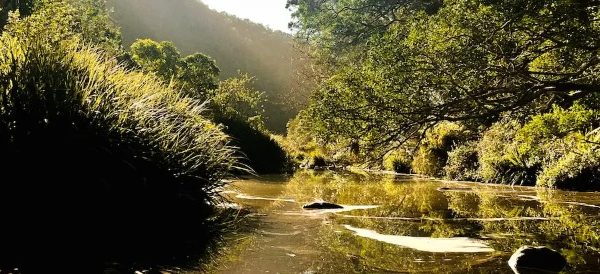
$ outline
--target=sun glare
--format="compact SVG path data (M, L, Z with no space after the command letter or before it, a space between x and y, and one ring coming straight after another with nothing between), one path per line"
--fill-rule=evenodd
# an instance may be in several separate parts
M234 15L243 19L248 19L254 22L262 24L275 30L279 30L285 32L290 32L288 25L291 19L291 12L285 8L286 0L201 0L212 9Z

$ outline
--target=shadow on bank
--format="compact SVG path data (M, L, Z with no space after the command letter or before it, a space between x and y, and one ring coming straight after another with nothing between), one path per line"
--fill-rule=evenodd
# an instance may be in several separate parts
M216 193L235 163L234 150L228 146L228 137L203 116L201 103L182 97L152 76L126 71L94 50L48 34L42 28L26 28L27 24L33 24L28 17L20 22L28 32L3 32L0 40L0 84L0 270L18 268L25 273L74 272L98 272L109 267L127 273L142 269L169 267L197 267L199 260L210 255L231 221L229 211L216 208ZM35 42L26 37L38 37Z

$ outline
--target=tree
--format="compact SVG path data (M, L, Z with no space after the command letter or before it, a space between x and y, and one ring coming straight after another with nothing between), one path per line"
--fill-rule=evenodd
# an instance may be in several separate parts
M319 132L325 137L334 139L343 136L360 139L364 145L372 149L397 146L406 140L419 135L442 121L459 121L476 124L489 124L507 112L520 116L549 111L553 103L566 107L579 99L595 102L600 86L599 78L600 20L599 1L531 1L517 0L507 1L483 0L414 1L307 1L290 1L290 5L297 7L295 26L300 28L299 35L313 43L333 46L321 50L321 55L334 59L335 73L315 94L310 108Z
M132 58L143 71L154 73L166 82L172 82L185 94L194 97L198 99L205 100L209 98L209 91L214 90L218 86L216 83L220 71L214 60L204 54L198 53L191 55L182 58L179 51L172 42L167 41L157 42L150 39L139 39L131 45L130 50Z
M75 37L88 45L106 52L112 56L119 56L123 53L121 43L121 35L119 30L111 20L103 0L66 0L62 1L46 0L0 0L0 34L9 19L9 12L13 11L19 17L26 17L35 12L51 17L55 17L56 20L49 22L47 27L55 27L61 30L53 33Z
M75 10L77 24L73 26L75 32L82 34L84 42L91 44L103 50L112 56L122 57L124 53L122 45L121 33L119 29L109 16L109 12L106 5L105 0L66 0ZM36 0L41 1L49 2L47 0Z
M180 53L173 43L168 41L158 42L148 39L140 39L133 43L130 48L132 59L141 67L143 71L156 73L157 76L168 82L176 75L180 58Z
M207 90L213 90L218 87L217 83L220 70L213 59L208 56L201 53L195 53L197 54L190 55L180 60L178 66L177 80L183 85L184 90L187 89L194 90L193 93L200 94Z
M221 116L225 118L246 122L258 130L266 131L266 127L264 123L264 105L266 101L263 92L252 89L253 78L246 74L241 74L237 77L222 81L219 85L218 89L216 89L212 98L212 103L213 107L217 112L216 116Z

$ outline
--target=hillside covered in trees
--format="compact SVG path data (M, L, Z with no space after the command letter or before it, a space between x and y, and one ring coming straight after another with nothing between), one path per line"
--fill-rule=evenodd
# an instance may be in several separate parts
M114 12L112 15L121 29L125 46L129 46L137 39L149 38L158 41L171 41L185 54L200 52L214 58L221 71L221 80L237 75L239 71L255 77L255 88L266 93L267 99L265 107L268 128L280 132L284 132L287 121L294 116L307 100L309 91L301 81L299 72L303 62L298 50L294 47L293 37L285 33L271 30L261 25L211 10L204 4L197 0L109 0L108 5L113 7Z

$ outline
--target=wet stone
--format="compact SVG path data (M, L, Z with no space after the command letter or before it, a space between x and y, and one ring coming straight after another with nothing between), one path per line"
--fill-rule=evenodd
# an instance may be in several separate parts
M537 247L527 246L523 246L516 251L511 257L508 262L509 265L514 272L518 274L521 273L559 273L566 265L566 260L560 253L544 246Z
M311 210L312 209L343 209L343 206L332 203L321 201L317 201L319 202L314 202L306 204L303 207L303 209Z

